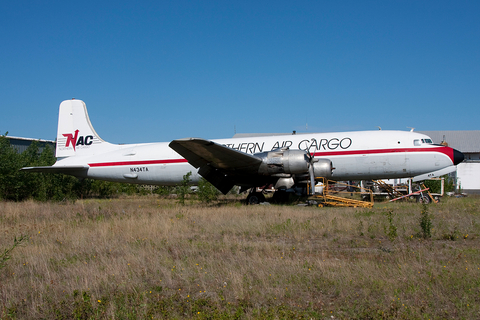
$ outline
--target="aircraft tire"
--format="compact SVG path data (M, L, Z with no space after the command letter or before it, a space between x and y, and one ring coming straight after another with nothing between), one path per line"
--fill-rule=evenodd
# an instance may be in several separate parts
M430 204L431 200L429 196L418 196L417 198L417 202L421 203Z
M254 193L249 193L249 194L246 199L247 204L250 205L258 204L265 201L265 197L262 193L258 192L252 192Z

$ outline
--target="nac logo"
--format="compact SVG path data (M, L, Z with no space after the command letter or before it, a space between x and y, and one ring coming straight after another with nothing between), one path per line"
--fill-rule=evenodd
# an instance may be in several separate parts
M72 133L66 134L61 134L66 138L66 142L65 147L70 147L70 143L75 151L76 147L77 146L88 146L92 144L93 142L93 136L91 135L78 137L78 134L79 130L75 130L75 134L70 134Z

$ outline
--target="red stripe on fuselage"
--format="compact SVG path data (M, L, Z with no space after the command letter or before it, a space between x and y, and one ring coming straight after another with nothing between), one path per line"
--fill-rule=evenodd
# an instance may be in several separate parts
M160 164L184 163L185 163L189 162L185 159L173 159L169 160L155 160L133 161L112 162L98 163L92 163L88 165L91 167L99 167L116 166L120 166L139 165Z
M453 164L453 149L449 147L439 146L440 147L424 148L407 148L389 149L357 150L347 151L333 151L317 152L313 153L314 156L319 157L331 156L352 155L363 155L384 154L406 152L406 153L413 152L437 152L442 153L449 157ZM115 162L93 163L89 164L90 167L99 167L120 166L141 165L162 164L166 164L185 163L189 162L185 159L170 159L168 160L155 160L125 161Z
M366 155L375 154L379 154L398 153L403 152L407 153L420 152L436 152L443 153L451 159L452 163L454 162L453 155L453 149L449 147L441 146L437 147L429 148L408 148L388 149L366 150L340 151L336 151L316 152L312 154L317 157L328 156L351 155L358 155L362 154Z

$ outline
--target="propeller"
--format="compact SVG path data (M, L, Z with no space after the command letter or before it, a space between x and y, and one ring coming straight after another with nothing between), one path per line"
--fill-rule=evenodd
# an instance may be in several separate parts
M315 193L315 182L314 167L314 163L319 161L317 160L319 159L315 159L313 154L310 153L309 149L307 149L308 160L309 162L309 166L308 170L310 179L311 193L313 196Z

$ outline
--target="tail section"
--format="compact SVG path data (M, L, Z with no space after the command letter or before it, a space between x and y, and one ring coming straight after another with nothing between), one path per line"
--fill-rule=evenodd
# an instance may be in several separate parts
M101 139L95 131L90 121L85 104L82 100L65 100L60 105L58 123L56 149L56 158L63 158L78 155L93 155L97 153L107 151L112 145Z

